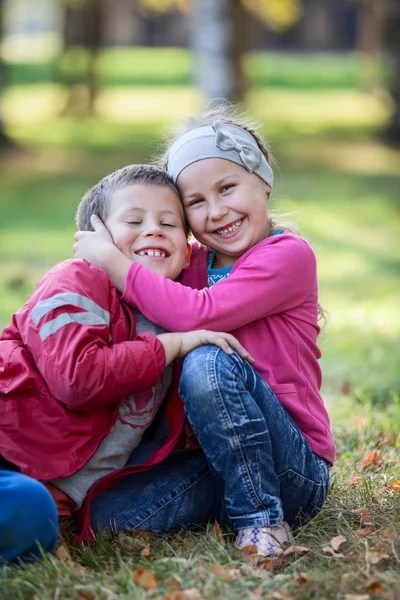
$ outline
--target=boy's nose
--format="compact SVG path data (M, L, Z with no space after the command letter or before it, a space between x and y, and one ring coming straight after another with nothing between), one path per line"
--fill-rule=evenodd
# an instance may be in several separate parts
M155 224L150 226L149 226L144 233L145 236L153 236L160 237L158 236L164 237L164 232L162 228L159 224Z

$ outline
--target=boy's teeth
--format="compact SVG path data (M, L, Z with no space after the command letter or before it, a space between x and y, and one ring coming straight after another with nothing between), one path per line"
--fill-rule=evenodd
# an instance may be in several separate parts
M150 250L143 250L138 252L139 256L149 256L162 257L166 257L166 253L164 251L160 250L154 250L148 249Z
M217 233L221 235L226 235L238 229L242 221L243 220L239 220L227 228L218 230Z

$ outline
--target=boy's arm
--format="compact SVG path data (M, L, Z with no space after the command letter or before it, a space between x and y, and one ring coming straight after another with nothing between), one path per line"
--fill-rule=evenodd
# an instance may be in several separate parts
M165 355L163 345L153 334L144 334L131 341L114 342L111 338L111 321L115 312L120 313L118 318L123 319L123 310L105 272L83 261L74 260L65 262L55 267L40 283L19 317L25 319L22 327L24 342L32 354L36 366L53 396L71 408L87 411L95 410L103 404L114 403L124 396L154 385L160 377L165 365Z

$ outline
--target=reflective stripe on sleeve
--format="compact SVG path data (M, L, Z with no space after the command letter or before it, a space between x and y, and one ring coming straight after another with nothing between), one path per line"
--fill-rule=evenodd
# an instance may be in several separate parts
M31 317L35 325L37 326L42 318L54 309L68 305L78 307L96 315L102 322L108 325L110 324L110 313L102 308L95 302L91 299L78 293L68 292L64 292L45 299L38 302L32 311ZM100 324L98 322L92 324Z
M87 325L104 325L108 326L104 319L93 313L89 312L83 312L79 313L64 313L52 320L45 323L41 328L39 333L42 341L51 335L55 333L64 326L73 323L77 323Z

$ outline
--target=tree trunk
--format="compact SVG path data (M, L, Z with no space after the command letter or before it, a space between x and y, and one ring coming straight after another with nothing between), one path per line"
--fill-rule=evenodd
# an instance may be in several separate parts
M6 149L14 146L14 143L9 136L5 133L5 126L3 112L3 97L6 85L6 66L2 59L1 54L0 55L0 149ZM4 17L4 1L0 0L0 47L2 40L3 35Z
M82 98L81 89L74 81L66 81L69 88L69 96L65 113L92 113L99 86L96 65L99 50L101 49L103 33L103 17L104 13L102 0L87 0L83 5L73 6L66 5L63 31L64 37L64 51L74 46L81 46L87 50L87 62L84 85L87 93L85 98Z
M195 68L195 83L207 99L217 99L238 102L242 100L245 92L246 84L241 61L246 42L244 10L240 0L195 0L192 15L192 48L194 52Z
M384 133L386 141L400 147L400 37L399 33L400 29L400 3L396 0L387 0L386 9L384 34L385 48L391 64L391 77L389 83L389 90L392 97L393 105L393 112L389 126Z

